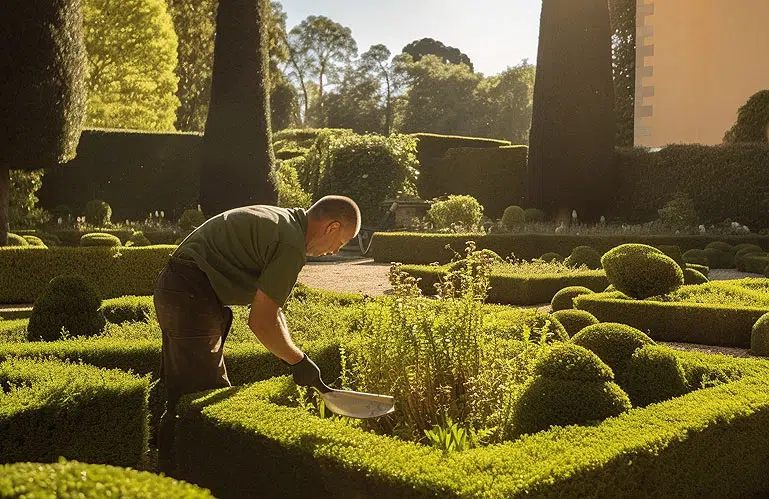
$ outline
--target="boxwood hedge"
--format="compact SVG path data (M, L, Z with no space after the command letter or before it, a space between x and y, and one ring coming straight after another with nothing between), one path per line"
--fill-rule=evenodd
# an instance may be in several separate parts
M556 427L509 443L444 455L442 451L370 433L327 419L319 419L300 409L284 405L294 386L286 376L243 387L217 390L184 398L175 450L180 478L193 478L222 498L243 497L257 489L264 496L332 495L336 497L364 497L376 491L376 497L643 497L752 496L769 492L769 476L764 468L769 456L769 392L764 388L769 380L769 364L762 361L681 353L683 368L716 375L731 369L733 376L726 384L706 388L644 408L635 409L594 426Z

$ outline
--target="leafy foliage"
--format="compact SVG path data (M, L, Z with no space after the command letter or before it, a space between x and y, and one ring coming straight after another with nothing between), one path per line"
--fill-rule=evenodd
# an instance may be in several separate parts
M761 90L750 97L746 103L740 107L737 113L737 119L733 126L727 131L724 137L724 142L730 143L747 142L769 142L769 90Z
M101 299L92 286L79 276L60 276L53 279L48 286L34 304L28 328L28 339L37 340L53 341L61 338L63 328L67 334L74 336L92 336L100 333L104 326L106 321L103 313L100 309Z
M436 229L448 229L455 228L460 231L471 231L475 229L481 220L483 215L483 208L477 200L471 196L465 195L449 195L447 199L438 201L432 204L426 215L429 220L431 220Z
M684 284L684 276L680 265L661 251L651 246L640 244L624 244L611 249L603 256L601 261L609 281L614 288L628 296L635 298L642 299L653 296L669 294Z

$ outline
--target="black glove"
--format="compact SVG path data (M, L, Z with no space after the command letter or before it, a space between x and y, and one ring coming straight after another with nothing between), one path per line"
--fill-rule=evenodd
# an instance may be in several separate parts
M320 371L316 364L305 354L304 355L301 361L295 364L289 364L284 361L290 368L294 382L299 386L315 387L322 392L331 391L322 380Z

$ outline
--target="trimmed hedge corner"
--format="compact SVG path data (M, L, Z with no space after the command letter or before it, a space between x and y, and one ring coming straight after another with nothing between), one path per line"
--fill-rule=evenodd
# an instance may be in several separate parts
M148 451L149 423L148 401L150 386L149 378L140 378L116 369L108 370L86 365L71 364L53 360L9 359L0 363L0 384L3 389L0 398L0 462L37 461L52 462L60 456L96 463L132 466L142 463Z

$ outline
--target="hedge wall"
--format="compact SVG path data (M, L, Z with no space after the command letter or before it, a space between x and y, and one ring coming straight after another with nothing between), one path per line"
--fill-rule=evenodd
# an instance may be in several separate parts
M101 199L111 204L113 221L132 220L144 220L149 212L163 210L168 218L178 219L184 209L198 205L201 135L192 133L168 133L99 129L89 129L82 132L75 159L58 168L47 171L43 179L43 184L38 194L42 208L50 210L61 204L69 205L76 215L82 213L86 203L93 199Z
M769 249L769 236L763 235L729 236L669 235L610 235L590 236L550 234L448 234L393 232L378 232L374 234L371 249L371 253L376 262L395 262L421 264L427 264L435 262L446 263L452 259L454 252L445 248L448 243L455 252L463 253L466 241L476 241L478 249L491 249L504 258L514 253L517 258L531 259L540 257L547 252L555 252L565 256L569 255L573 248L583 245L590 246L602 253L616 246L627 243L641 243L653 246L666 245L678 245L682 251L702 248L710 242L718 240L734 245L742 243L752 243Z
M670 145L655 153L641 148L618 151L618 183L614 208L615 214L625 220L642 222L657 218L657 211L677 192L687 193L694 202L694 206L701 219L701 223L720 223L727 217L756 229L769 227L769 178L766 174L766 169L769 164L769 144L763 143L752 144L743 143L717 146L693 145Z
M510 275L495 273L491 273L487 302L491 303L511 305L532 305L548 303L559 290L569 286L583 286L597 292L602 291L609 285L604 271L587 271L568 274L536 275L526 276ZM436 290L434 286L447 271L444 266L404 265L400 269L412 276L421 279L418 285L425 295L434 295Z
M132 466L142 463L148 452L148 401L150 382L148 378L140 378L116 369L108 370L85 365L70 364L52 360L10 359L0 363L0 432L0 463L27 461L53 462L60 456L97 463Z
M334 421L319 419L298 408L283 406L293 388L289 378L279 378L236 389L227 389L189 396L184 399L175 451L181 478L193 477L221 498L242 497L257 489L266 497L329 495L342 498L365 497L374 489L377 497L641 497L756 496L769 491L769 476L764 468L769 456L769 392L764 388L769 380L769 364L745 359L703 360L706 356L681 355L683 368L704 373L737 367L742 379L691 393L588 426L557 427L504 444L444 455L442 451L370 433Z
M138 499L155 499L159 498L178 499L209 499L213 497L207 490L167 477L159 476L151 473L106 465L80 463L76 461L59 460L59 463L50 464L27 462L0 466L0 498L60 498L101 499L108 497Z
M747 348L750 348L751 331L754 324L769 309L743 306L676 302L662 302L621 298L622 294L617 292L577 296L574 300L575 308L589 312L602 322L615 322L629 325L643 331L654 340Z
M63 247L43 248L31 247L8 247L0 249L0 303L33 303L53 277L66 274L79 274L95 287L103 299L118 297L125 295L152 295L156 278L167 261L175 246L122 247L115 248L99 247L87 247L77 248Z

